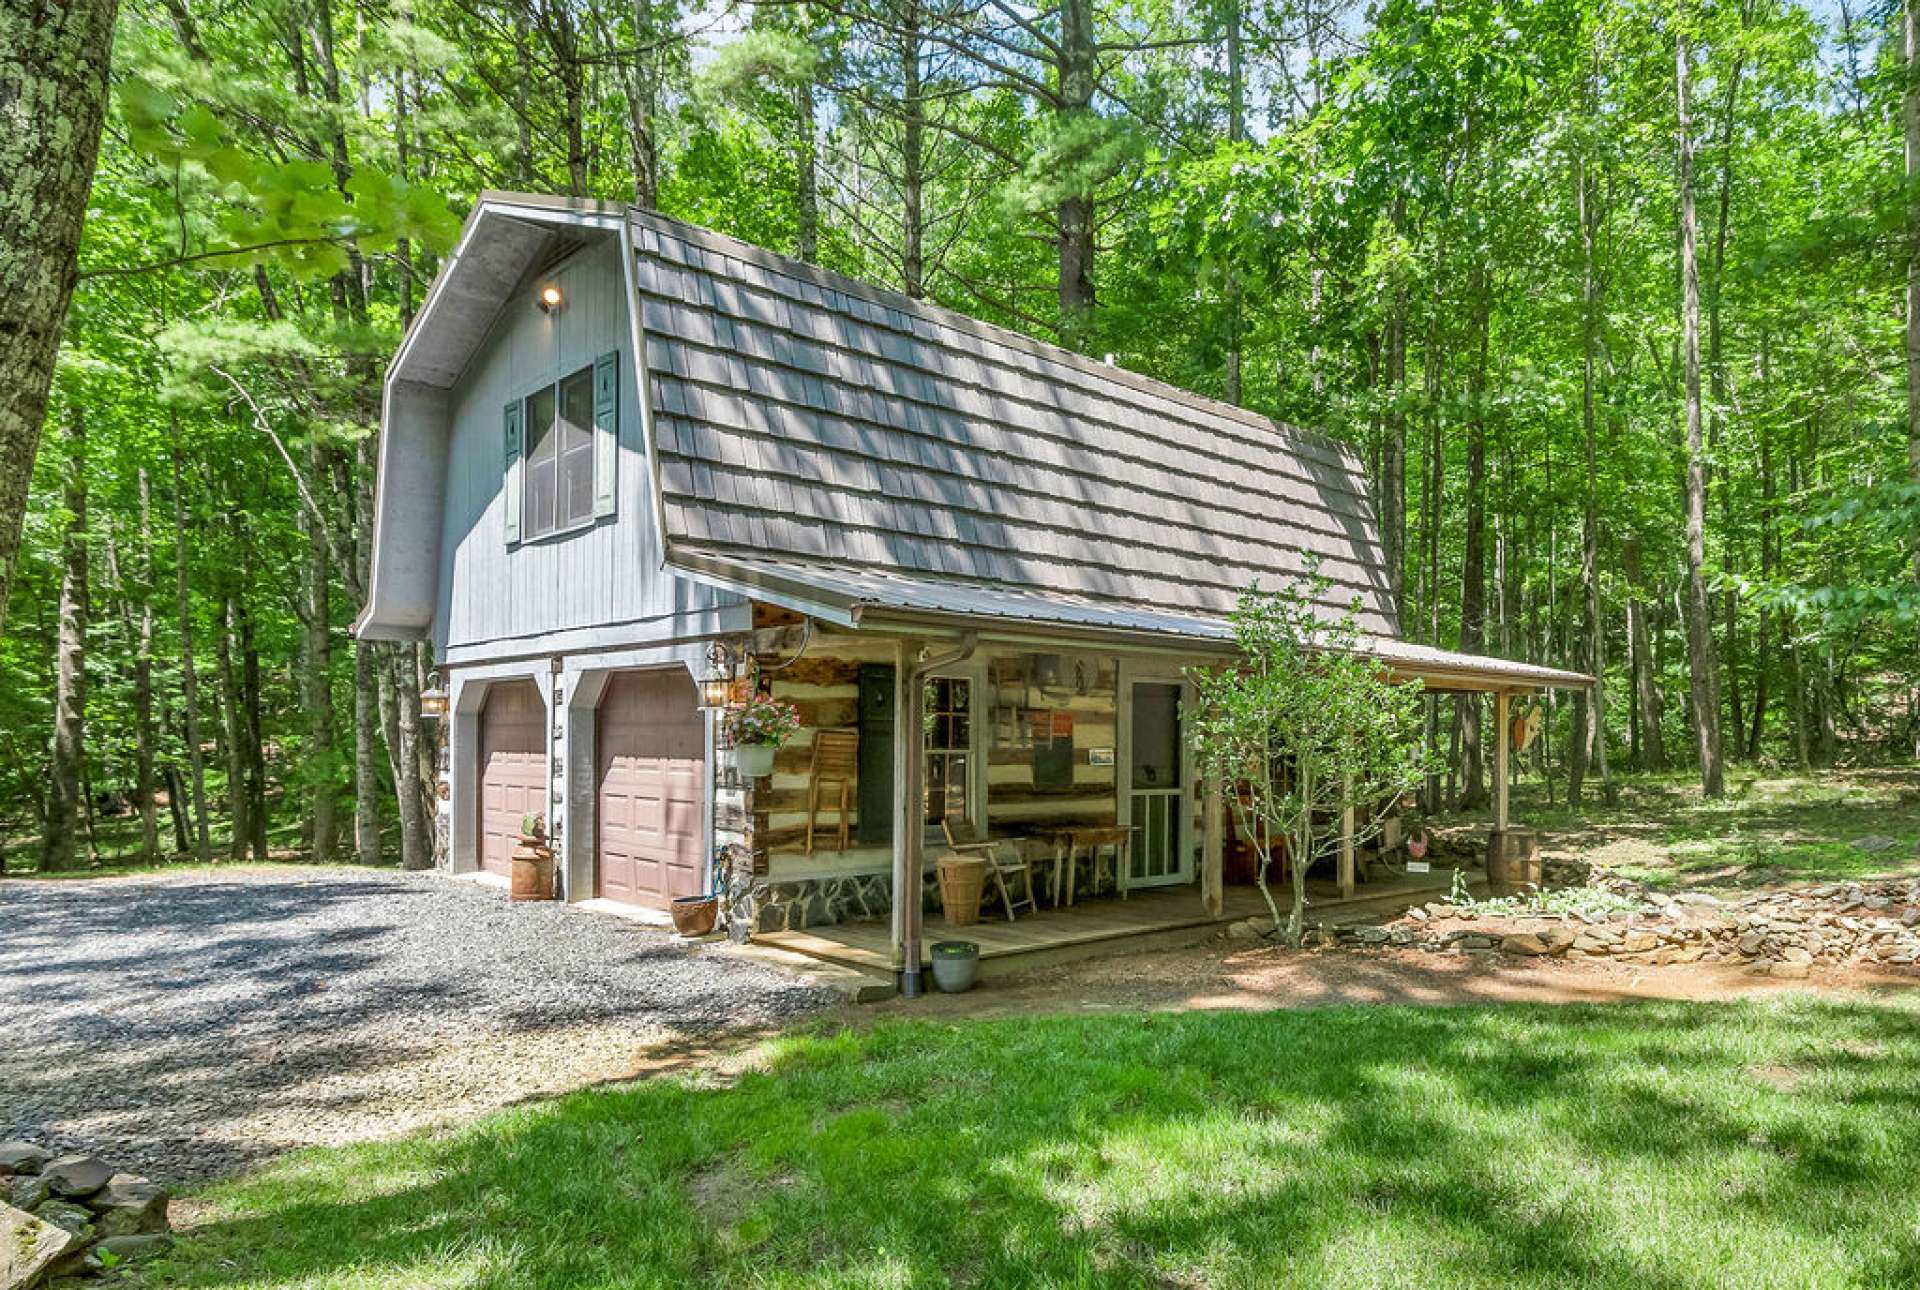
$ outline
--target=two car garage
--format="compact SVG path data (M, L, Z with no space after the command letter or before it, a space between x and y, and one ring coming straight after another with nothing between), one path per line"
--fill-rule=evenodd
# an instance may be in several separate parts
M698 894L704 887L707 726L686 668L676 668L616 673L607 678L594 718L593 773L594 897L661 910L676 896ZM479 716L478 867L504 876L525 814L543 812L547 800L546 707L533 681L490 682Z

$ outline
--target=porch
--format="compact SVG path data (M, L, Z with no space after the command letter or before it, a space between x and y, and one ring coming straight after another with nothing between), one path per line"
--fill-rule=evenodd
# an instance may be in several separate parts
M980 946L983 977L1104 953L1154 948L1198 941L1237 921L1269 914L1256 887L1234 883L1223 888L1220 913L1208 912L1197 884L1136 890L1124 898L1105 896L1067 906L1023 913L1012 923L995 906L984 911L978 924L955 928L937 915L928 915L922 928L923 944L951 938L969 940ZM1445 868L1428 874L1388 876L1358 885L1351 896L1342 896L1337 880L1309 879L1308 923L1342 924L1396 913L1408 906L1447 895L1455 872ZM893 932L885 921L860 921L755 936L758 943L864 971L887 974L895 970ZM1283 914L1290 898L1284 880L1272 887ZM1468 887L1477 894L1484 893L1484 874L1469 870Z

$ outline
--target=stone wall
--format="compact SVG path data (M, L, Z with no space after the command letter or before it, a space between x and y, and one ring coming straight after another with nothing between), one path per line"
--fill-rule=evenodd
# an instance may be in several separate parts
M0 1242L0 1285L26 1287L50 1278L98 1275L157 1254L170 1244L167 1189L145 1179L115 1170L92 1156L58 1156L32 1143L0 1142Z
M1612 958L1655 965L1702 962L1737 964L1766 975L1800 980L1818 966L1869 965L1910 968L1920 964L1920 882L1900 880L1829 884L1762 893L1729 902L1695 891L1671 899L1648 892L1642 908L1595 914L1575 912L1553 915L1526 909L1507 911L1437 902L1410 910L1404 919L1388 926L1351 926L1328 930L1322 937L1344 944L1415 948L1457 954L1498 952L1531 957Z

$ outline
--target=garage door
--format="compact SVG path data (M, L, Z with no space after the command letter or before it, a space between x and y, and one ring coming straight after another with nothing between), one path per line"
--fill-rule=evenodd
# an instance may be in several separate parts
M489 690L481 712L480 868L507 876L525 814L545 814L547 808L546 711L538 690L530 680L493 685Z
M703 889L703 810L706 734L693 683L685 669L615 674L598 709L597 760L598 893L607 899L661 908L674 896L697 894Z

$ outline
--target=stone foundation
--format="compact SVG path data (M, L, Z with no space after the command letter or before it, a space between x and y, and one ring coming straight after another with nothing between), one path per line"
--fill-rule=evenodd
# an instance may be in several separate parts
M890 873L868 873L789 880L770 879L765 874L740 884L727 907L728 928L734 940L742 940L754 933L802 930L845 922L887 920L892 909L892 877ZM923 873L922 910L939 910L940 900L936 876L930 870Z

